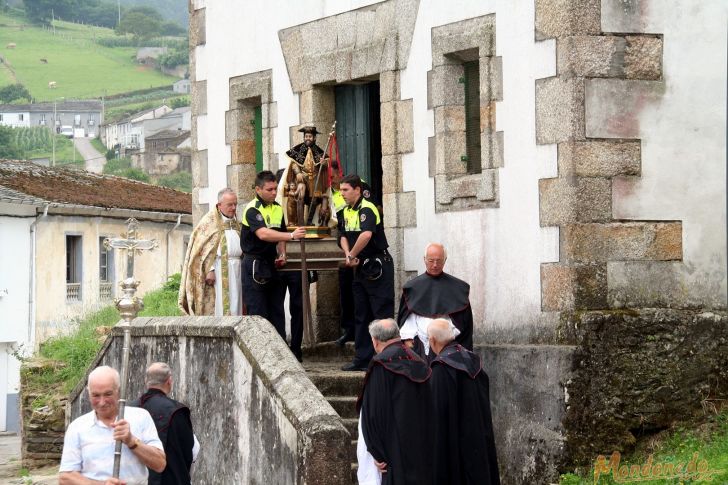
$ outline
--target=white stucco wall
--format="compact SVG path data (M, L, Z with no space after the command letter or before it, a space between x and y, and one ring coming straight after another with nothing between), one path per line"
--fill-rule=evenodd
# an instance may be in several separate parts
M475 322L480 322L480 331L495 326L526 325L540 320L540 263L557 259L558 232L554 229L542 230L539 226L538 178L555 175L556 147L538 147L535 143L535 108L534 91L535 79L555 75L554 41L535 42L533 33L534 17L534 2L482 2L462 1L445 4L435 1L421 2L408 65L402 76L402 99L413 98L415 152L404 156L404 191L417 191L417 228L405 230L405 268L424 272L423 249L429 241L441 241L448 249L447 271L469 282ZM503 101L496 104L496 130L504 132L504 166L498 173L500 208L436 214L434 206L434 180L427 175L427 137L434 135L433 110L427 110L426 72L431 69L431 28L465 19L495 13L496 35L496 53L503 61Z
M118 237L126 232L125 220L121 219L73 216L49 216L38 225L37 283L36 290L38 296L36 310L36 337L39 342L55 334L67 331L73 327L72 320L113 302L99 300L99 237ZM136 295L142 296L148 291L158 288L165 282L167 232L173 227L175 223L156 223L140 220L139 234L146 239L156 239L160 247L135 258L135 277L141 282ZM82 301L72 302L66 300L66 272L65 235L82 235ZM183 238L191 232L190 226L183 224L171 233L169 249L169 275L180 272L184 258ZM119 296L118 282L125 277L125 258L120 251L114 250L114 293Z
M0 125L12 127L30 127L30 112L24 112L22 113L1 113L2 120L0 121ZM20 119L22 116L22 120Z
M640 109L629 107L625 110L635 109L636 134L642 141L642 176L615 181L613 198L614 217L618 219L681 220L683 229L683 263L670 266L671 279L677 283L668 288L655 288L654 282L662 279L656 272L666 271L663 264L640 275L630 272L633 283L654 291L662 289L675 292L674 297L689 303L725 307L727 295L726 276L726 88L728 21L728 2L719 0L687 2L677 0L643 1L639 22L628 24L611 7L620 4L615 0L604 1L603 31L640 32L664 34L663 64L664 94ZM624 263L610 264L609 274L616 278L628 269ZM616 136L605 131L602 136Z
M30 228L35 218L26 216L34 214L35 210L28 211L23 207L12 207L3 204L2 213L14 213L14 217L0 216L0 277L0 373L0 431L6 431L6 423L17 421L17 409L7 409L7 394L18 394L20 385L20 362L11 354L16 351L33 350L29 330L30 322L29 318L30 308L29 304L31 239Z

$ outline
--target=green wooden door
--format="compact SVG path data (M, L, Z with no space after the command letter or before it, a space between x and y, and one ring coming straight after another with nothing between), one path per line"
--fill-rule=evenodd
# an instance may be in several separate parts
M370 161L371 155L370 112L369 108L370 90L367 84L359 85L340 85L335 88L336 124L337 139L341 158L345 175L356 174L365 180L370 181L371 177Z

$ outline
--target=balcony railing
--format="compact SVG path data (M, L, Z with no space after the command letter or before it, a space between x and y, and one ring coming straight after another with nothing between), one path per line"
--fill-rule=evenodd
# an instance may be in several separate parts
M67 283L66 297L68 301L81 301L81 283Z
M109 282L101 282L99 288L99 296L100 300L105 301L113 299L113 283Z

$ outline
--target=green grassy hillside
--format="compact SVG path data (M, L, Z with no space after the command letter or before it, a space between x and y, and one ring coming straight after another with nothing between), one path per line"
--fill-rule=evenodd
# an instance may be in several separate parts
M58 21L54 22L55 30L31 25L22 18L0 13L0 55L4 60L0 67L0 86L18 82L24 84L36 101L49 101L60 98L87 98L126 92L151 87L171 85L177 79L150 68L136 64L134 60L136 49L132 47L104 47L94 41L99 38L116 36L112 30ZM58 86L54 89L47 87L50 81L55 81ZM7 48L10 43L17 44L14 49Z

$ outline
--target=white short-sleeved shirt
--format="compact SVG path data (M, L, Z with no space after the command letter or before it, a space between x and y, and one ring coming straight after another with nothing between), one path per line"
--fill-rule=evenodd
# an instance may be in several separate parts
M94 410L73 421L66 430L59 472L79 472L86 478L103 481L112 476L113 470L115 443L113 436L113 428L107 426L96 417ZM129 422L132 435L145 444L163 450L163 446L159 438L153 421L148 411L142 408L126 407L124 419ZM122 445L120 476L129 485L147 485L148 469L126 446Z

